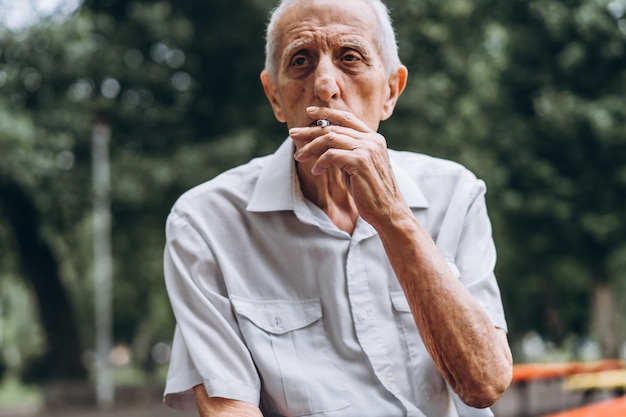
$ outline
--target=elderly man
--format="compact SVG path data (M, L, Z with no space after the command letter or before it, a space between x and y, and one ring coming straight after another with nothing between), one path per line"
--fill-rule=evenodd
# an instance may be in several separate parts
M255 159L183 194L168 217L165 257L166 282L177 324L164 402L172 407L198 410L201 416L345 416L363 417L492 415L487 409L511 383L511 356L505 333L506 324L494 273L495 251L484 200L485 184L458 164L421 155L390 150L377 130L380 122L390 117L407 81L407 69L399 62L394 34L386 7L378 0L283 0L272 14L267 33L266 67L260 78L277 120L287 124L290 136L273 155Z

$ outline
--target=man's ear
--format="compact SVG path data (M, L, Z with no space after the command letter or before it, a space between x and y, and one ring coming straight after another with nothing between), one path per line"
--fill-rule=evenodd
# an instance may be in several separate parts
M406 87L408 76L408 69L402 64L398 69L389 79L388 85L389 89L389 94L383 106L383 112L381 120L387 120L392 114L398 99Z
M275 84L268 72L264 70L260 75L261 82L263 86L265 94L272 107L274 113L277 120L282 123L286 122L281 101Z

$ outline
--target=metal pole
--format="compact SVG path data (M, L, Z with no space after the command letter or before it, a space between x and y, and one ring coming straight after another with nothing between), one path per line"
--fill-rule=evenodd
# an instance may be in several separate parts
M114 388L109 357L112 347L112 270L111 247L110 178L109 148L110 130L108 125L102 122L98 122L93 126L92 137L92 160L94 201L93 218L94 284L96 363L96 395L98 408L109 409L115 405Z
M0 348L1 350L4 346L4 313L3 302L2 298L0 298Z

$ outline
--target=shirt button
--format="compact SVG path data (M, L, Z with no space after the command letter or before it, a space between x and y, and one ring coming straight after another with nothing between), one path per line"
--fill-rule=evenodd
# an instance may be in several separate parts
M276 316L274 319L274 328L277 330L283 330L283 326L281 318Z
M365 320L368 316L368 314L366 310L360 310L358 313L360 319Z

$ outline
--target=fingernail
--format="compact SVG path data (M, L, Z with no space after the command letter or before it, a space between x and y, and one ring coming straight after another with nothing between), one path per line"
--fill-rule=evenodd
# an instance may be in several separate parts
M294 159L300 162L301 162L307 158L302 157L304 156L303 152L299 149L294 154Z
M306 108L306 111L310 113L314 112L319 111L320 108L316 106L310 106Z

